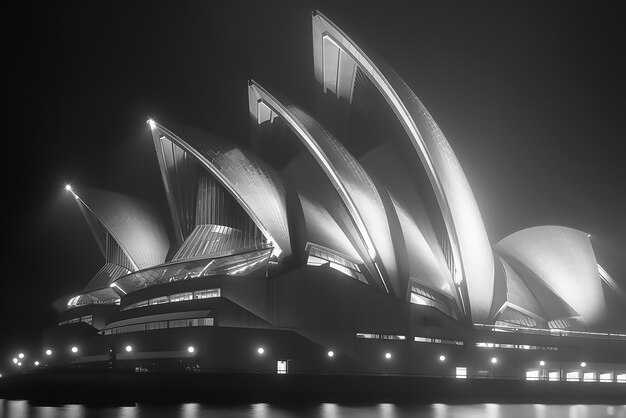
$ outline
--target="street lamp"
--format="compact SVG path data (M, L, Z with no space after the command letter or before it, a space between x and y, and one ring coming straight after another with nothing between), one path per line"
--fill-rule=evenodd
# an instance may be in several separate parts
M387 352L386 354L385 352L385 357L387 360L391 359L391 353Z
M263 347L258 347L257 352L259 355L263 355L265 351Z
M51 356L52 355L52 351L51 349L47 349L45 352L45 353L47 356Z
M499 360L495 357L492 357L491 360L491 362L493 366L493 379L495 379L496 375L496 365L498 361Z
M22 353L19 353L18 355L19 359L22 359L26 356Z
M129 353L133 350L133 348L131 345L127 345L125 348L126 352L130 352Z
M585 363L587 362L581 362L580 365L582 368L585 368L587 364Z
M13 358L12 360L14 364L17 364L18 363L18 359L17 358Z
M188 353L194 353L195 351L195 347L193 346L189 346L187 349Z
M546 378L544 368L543 368L545 365L546 364L544 360L540 360L539 363L539 364L541 367L539 378L541 380L545 380Z
M78 352L78 348L77 346L73 346L71 349L71 352L75 354Z
M440 371L440 375L443 377L444 374L443 365L446 359L446 356L444 355L440 355L439 357Z
M35 361L34 364L35 366L39 366L40 362L39 364L39 361Z
M327 355L330 359L331 358L334 356L334 353L331 349L330 351L328 351Z

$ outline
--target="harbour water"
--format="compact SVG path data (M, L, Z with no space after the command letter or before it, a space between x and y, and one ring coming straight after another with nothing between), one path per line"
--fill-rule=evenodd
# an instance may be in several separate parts
M193 403L170 405L138 404L134 406L111 407L78 405L44 406L33 405L26 400L0 400L0 417L5 418L89 418L93 417L104 418L158 418L162 417L173 418L235 417L272 418L302 417L309 418L441 418L453 417L466 418L598 418L606 417L626 418L626 405L568 405L524 404L482 404L460 405L441 404L419 405L386 403L374 404L344 404L328 403L306 404L273 404L261 403L230 405L208 405Z

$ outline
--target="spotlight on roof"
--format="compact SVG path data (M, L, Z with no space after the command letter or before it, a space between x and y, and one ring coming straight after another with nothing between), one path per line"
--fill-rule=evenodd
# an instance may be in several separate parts
M20 363L19 361L17 364L18 367L21 367L22 365L21 361Z
M39 366L40 362L39 361L35 361L34 364L35 366Z
M22 359L26 356L22 353L19 353L18 356L19 359Z
M591 238L591 234L588 233L587 236L589 238Z
M148 119L147 122L152 130L156 129L156 124L153 119Z
M12 360L14 364L17 364L18 363L18 359L17 358L13 358Z

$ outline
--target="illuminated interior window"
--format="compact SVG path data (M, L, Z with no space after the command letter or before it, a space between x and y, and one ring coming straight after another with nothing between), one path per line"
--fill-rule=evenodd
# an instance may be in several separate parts
M539 380L539 370L530 370L526 371L526 380L536 381Z
M548 375L548 380L551 381L559 381L560 379L560 372L556 371L550 371Z
M463 341L451 340L434 338L426 337L414 337L414 342L427 343L442 344L463 346L464 342Z
M604 373L600 374L599 379L600 382L613 382L613 373L609 372L608 373Z
M440 295L429 289L414 283L411 288L410 302L414 304L433 307L450 316L452 315L448 300L444 296Z
M361 333L356 333L356 337L360 339L373 339L394 340L405 340L406 336L402 335L386 334L381 334Z
M579 381L580 379L580 372L576 371L572 372L567 372L566 375L566 380L569 381Z
M308 243L307 247L309 254L307 262L307 265L312 266L320 266L325 265L353 278L361 281L365 280L357 264L351 261L337 253L315 245Z
M596 382L596 373L594 372L585 372L583 375L583 381L586 382Z
M465 367L456 367L456 375L455 373L456 378L461 379L466 379L467 377L467 368Z
M616 376L616 382L619 383L626 383L626 373L621 373Z

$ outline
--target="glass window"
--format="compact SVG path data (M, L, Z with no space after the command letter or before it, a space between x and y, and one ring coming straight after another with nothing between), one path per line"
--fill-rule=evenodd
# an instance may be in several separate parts
M155 305L166 303L170 302L169 301L169 297L167 296L160 296L162 297L153 298L149 300L149 304L150 306Z
M586 382L596 382L596 373L594 372L585 372L583 375L583 381Z
M539 370L528 370L526 373L526 380L536 381L539 380Z
M183 292L185 293L181 293L175 294L170 296L169 301L172 302L177 302L181 301L192 300L193 299L192 292Z
M193 292L193 298L196 299L203 299L207 298L220 297L221 292L219 288L215 289L210 289L200 290Z
M613 382L613 373L609 372L608 373L604 373L600 374L599 379L600 382Z
M573 372L567 372L566 375L566 380L569 381L579 381L580 379L580 373L577 371Z

